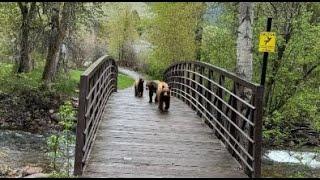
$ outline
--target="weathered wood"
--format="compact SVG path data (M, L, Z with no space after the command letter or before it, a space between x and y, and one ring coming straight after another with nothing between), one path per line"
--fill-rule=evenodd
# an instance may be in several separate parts
M90 153L93 142L96 136L96 131L99 125L102 113L103 113L105 105L111 93L115 91L116 87L117 81L116 82L117 75L112 75L117 73L117 68L114 60L110 57L106 55L100 58L89 67L81 76L80 86L79 101L79 108L78 115L76 145L75 150L75 154L74 175L81 175L85 167L87 158Z
M260 177L261 175L261 156L262 136L262 126L263 106L263 96L264 90L263 86L258 86L257 89L254 102L255 106L259 107L254 113L254 119L255 127L252 134L250 135L253 135L255 141L255 145L253 149L253 155L255 159L254 164L254 168L256 169L253 175L255 177Z
M132 95L132 88L121 90L111 96L105 109L101 123L86 166L83 175L85 177L247 177L241 170L239 165L215 136L212 130L185 104L181 101L174 98L171 99L171 107L168 113L161 113L157 108L157 104L148 104L148 97L137 98Z
M261 152L262 106L263 88L240 78L222 69L200 62L187 62L177 63L169 67L164 74L164 78L172 88L171 95L183 100L191 109L176 99L172 97L170 111L166 113L159 112L156 105L147 103L147 97L139 98L132 96L131 88L118 92L109 101L110 93L116 91L116 83L109 86L110 81L116 82L117 74L117 67L114 61L107 61L107 63L100 59L95 68L90 68L85 72L88 78L87 99L84 118L85 125L82 134L84 143L80 155L83 156L81 167L84 171L84 175L90 177L233 177L246 177L243 170L251 177L259 177L261 173ZM236 93L236 85L251 89L254 99L248 103ZM233 84L233 92L227 88L230 79ZM247 110L243 115L238 106L243 105ZM244 128L244 124L239 121L247 122L249 133ZM224 146L228 147L229 152L238 160L233 159ZM219 82L212 79L214 73ZM215 129L214 133L206 124L211 128Z
M86 76L81 76L80 81L80 89L82 89L79 94L79 104L82 106L79 106L78 115L78 120L76 130L76 143L75 156L74 173L75 175L79 175L81 174L83 169L83 165L82 161L83 155L82 147L83 147L85 142L84 137L83 131L84 131L86 125L85 120L85 115L86 107L83 105L86 104L86 96L88 88L88 77Z
M196 61L174 63L165 72L165 78L170 86L174 87L172 90L172 94L187 103L199 116L204 118L206 123L212 128L216 130L215 134L228 148L230 152L241 164L249 176L259 177L261 169L261 152L262 114L262 107L260 98L263 97L263 90L256 84L243 79L232 73L207 63ZM246 88L251 91L253 96L258 98L258 100L248 102L236 91L238 87ZM182 64L191 68L180 69L174 68ZM186 72L187 76L181 75L176 71ZM182 81L173 81L173 79L179 79ZM243 111L240 105L247 110ZM213 72L215 77L214 81ZM230 86L232 86L232 91Z

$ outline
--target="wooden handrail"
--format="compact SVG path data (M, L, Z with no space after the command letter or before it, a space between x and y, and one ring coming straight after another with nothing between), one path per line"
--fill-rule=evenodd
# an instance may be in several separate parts
M107 55L100 58L96 61L82 73L80 80L79 104L78 117L76 131L75 161L74 164L74 175L82 175L84 169L94 141L96 133L98 127L107 102L112 93L117 91L117 80L118 68L113 58Z
M228 71L210 64L198 61L184 61L175 63L165 70L164 75L164 79L172 88L172 95L182 100L198 113L200 117L204 118L206 123L215 130L215 134L226 146L229 151L238 161L243 167L246 174L251 177L261 177L261 171L262 115L262 104L264 88L257 84L247 81Z

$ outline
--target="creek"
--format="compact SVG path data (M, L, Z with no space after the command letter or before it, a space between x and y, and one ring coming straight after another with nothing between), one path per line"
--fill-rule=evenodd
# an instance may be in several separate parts
M53 171L52 167L50 165L51 161L48 155L48 147L46 142L48 137L52 134L48 133L42 134L35 134L18 130L6 130L0 129L0 178L4 168L14 170L21 169L27 166L40 167L43 171L43 173L49 173ZM71 156L74 157L74 145L72 145L70 149ZM70 169L71 173L73 169L72 166ZM72 165L74 160L71 158ZM61 158L60 161L58 159L58 163L61 163Z

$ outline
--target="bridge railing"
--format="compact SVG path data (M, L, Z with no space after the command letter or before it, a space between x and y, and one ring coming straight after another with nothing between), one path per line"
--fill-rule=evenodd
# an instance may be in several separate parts
M75 156L74 171L74 175L82 175L83 170L85 166L86 161L90 153L92 144L95 138L96 132L102 115L106 104L109 98L112 93L117 91L117 79L118 69L114 59L109 56L105 55L92 64L81 76L80 81L79 104L78 118L76 130L76 139Z
M240 78L236 75L225 70L214 66L210 64L197 61L192 61L188 62L180 62L172 65L165 71L164 76L165 81L172 87L172 95L182 100L195 110L200 117L202 117L209 126L214 129L217 136L226 146L229 151L237 160L241 165L248 176L253 177L260 177L261 173L261 153L262 131L262 111L263 87Z

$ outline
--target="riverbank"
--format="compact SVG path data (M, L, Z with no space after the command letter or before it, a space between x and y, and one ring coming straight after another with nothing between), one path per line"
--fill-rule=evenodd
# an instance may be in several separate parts
M262 160L262 177L281 178L285 177L294 178L300 177L307 178L320 178L320 147L308 147L299 148L293 149L280 149L282 150L265 149L263 153Z
M47 151L46 138L50 136L49 132L40 134L16 130L1 130L0 133L0 177L21 177L37 173L48 173L51 171L50 166L50 160L47 155Z
M61 133L62 127L59 123L59 108L66 100L70 100L75 110L78 108L78 98L75 96L62 96L59 94L54 92L45 92L38 90L31 90L29 89L25 91L19 91L19 93L8 93L0 92L0 173L0 177L23 177L28 176L45 177L49 175L53 177L58 176L59 178L62 174L52 175L53 169L51 165L51 158L48 156L49 150L47 142L49 136L59 133ZM127 88L133 85L134 79L126 75L119 74L118 81L118 88L121 89ZM74 154L74 142L71 148L71 164L73 167ZM74 90L77 94L79 90L75 88ZM72 166L70 169L71 175L73 170ZM59 164L63 164L63 158Z

